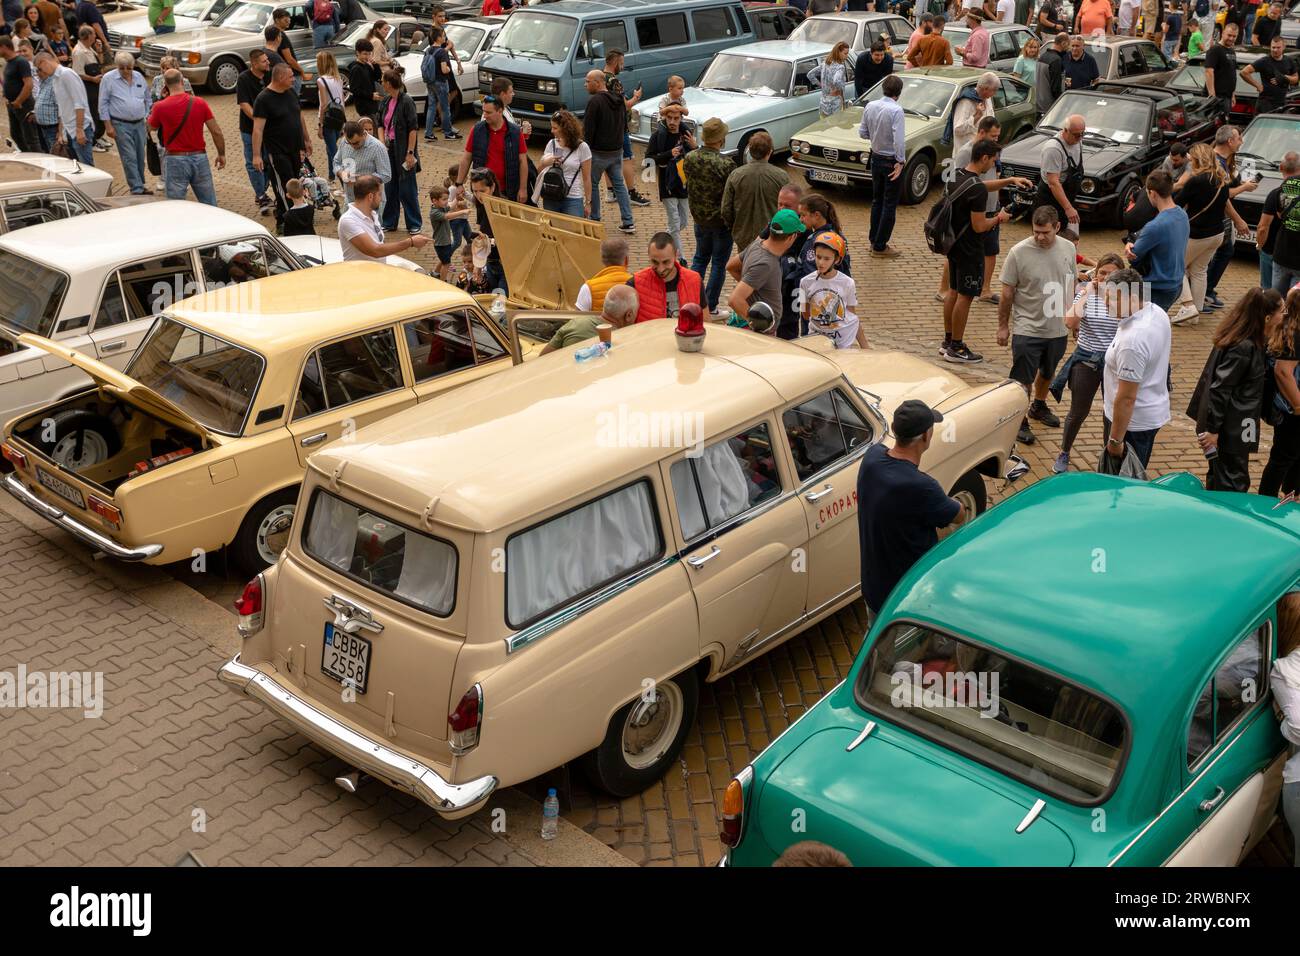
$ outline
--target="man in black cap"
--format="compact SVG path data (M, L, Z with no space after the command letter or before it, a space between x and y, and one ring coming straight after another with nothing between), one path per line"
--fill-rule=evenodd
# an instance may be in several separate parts
M895 410L891 426L896 442L891 449L880 443L870 448L863 458L857 481L858 516L863 597L874 619L894 586L926 551L938 541L937 529L966 520L963 504L948 496L936 480L918 469L922 456L932 443L934 425L943 421L943 416L919 400L906 400Z

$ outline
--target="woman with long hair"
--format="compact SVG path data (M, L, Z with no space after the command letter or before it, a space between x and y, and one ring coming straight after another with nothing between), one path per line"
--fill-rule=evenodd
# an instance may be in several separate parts
M1185 282L1183 295L1199 313L1204 311L1207 275L1210 262L1222 241L1224 220L1229 217L1226 208L1229 201L1230 177L1218 161L1212 148L1208 144L1198 143L1189 150L1189 167L1178 182L1175 200L1189 216L1190 232L1185 254ZM1195 325L1199 320L1199 314L1187 318Z
M1187 409L1187 414L1196 421L1198 443L1209 461L1205 486L1209 490L1249 492L1249 454L1258 449L1261 410L1268 370L1266 351L1267 331L1281 304L1281 296L1273 289L1252 288L1244 295L1223 319L1214 333L1213 346Z
M1041 48L1041 41L1035 36L1031 35L1029 39L1024 43L1019 56L1015 62L1012 71L1028 84L1031 88L1035 86L1036 78L1037 61Z
M1070 451L1101 387L1106 353L1117 331L1117 320L1110 314L1102 288L1104 281L1112 272L1128 267L1124 257L1118 253L1108 252L1099 257L1090 281L1078 291L1074 302L1064 315L1064 323L1077 340L1074 351L1062 365L1049 388L1059 402L1067 386L1071 394L1071 403L1063 424L1060 452L1053 465L1053 472L1059 474L1069 470Z
M822 117L831 115L843 109L846 105L845 94L850 46L846 41L839 41L831 49L822 63L817 65L808 75L809 81L815 83L820 87L819 112Z
M422 225L417 179L421 168L418 153L419 122L418 113L413 100L406 91L401 74L394 69L384 71L382 83L385 98L381 101L378 115L381 139L387 147L391 168L391 177L387 184L382 226L388 232L397 228L399 212L403 213L408 232L413 234L421 231Z
M1300 494L1300 360L1300 286L1288 292L1281 317L1271 329L1268 340L1268 353L1276 388L1271 415L1274 425L1272 449L1260 480L1259 493L1268 497Z
M590 170L592 155L589 145L584 142L581 124L569 110L561 109L551 117L552 138L546 145L543 157L538 164L539 175L543 177L543 190L545 171L552 166L557 166L562 174L565 193L563 198L542 197L543 208L549 211L580 217L590 217L592 183Z
M392 28L384 19L378 19L364 37L372 43L372 62L385 72L393 68L393 59L388 49L387 38Z
M508 287L486 207L487 199L502 195L499 184L494 174L487 168L472 169L468 178L471 193L477 205L476 220L478 235L471 238L471 251L480 246L481 239L487 241L489 248L485 263L479 266L478 255L474 255L475 278L490 291L508 295Z
M334 163L341 131L346 119L344 108L344 89L335 56L327 50L319 50L316 55L318 98L318 116L316 130L317 138L323 140L326 148L328 177L332 181L334 174Z
M847 240L833 204L822 195L810 192L799 199L798 210L800 218L806 228L802 245L795 255L795 266L791 278L796 286L803 277L816 271L815 254L813 239L817 234L830 230L844 239L847 248ZM851 257L847 252L836 269L851 277ZM799 319L798 332L790 331L790 336L810 334L807 320Z

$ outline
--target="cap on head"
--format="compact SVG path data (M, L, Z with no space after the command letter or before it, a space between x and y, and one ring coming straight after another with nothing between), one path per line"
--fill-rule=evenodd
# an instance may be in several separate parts
M779 209L775 214L770 222L769 231L772 236L781 237L796 235L807 230L796 211L789 209Z
M716 117L711 117L702 124L702 133L703 141L707 144L719 144L724 141L728 131L727 123Z
M920 400L906 400L897 407L892 418L891 429L896 439L908 442L923 435L936 424L944 420L943 415L932 409Z

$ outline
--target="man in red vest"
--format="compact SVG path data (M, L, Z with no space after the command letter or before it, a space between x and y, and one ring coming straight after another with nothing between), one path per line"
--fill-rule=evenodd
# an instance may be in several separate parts
M678 262L676 247L670 234L666 232L657 232L651 239L649 245L650 266L635 273L628 283L638 294L639 306L635 321L638 323L661 318L677 319L682 304L690 302L703 306L701 276Z

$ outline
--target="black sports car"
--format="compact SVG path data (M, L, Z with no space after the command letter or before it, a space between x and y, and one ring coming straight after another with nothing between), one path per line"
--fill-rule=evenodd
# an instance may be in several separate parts
M1083 142L1083 178L1075 204L1082 220L1123 226L1123 210L1141 189L1146 175L1163 161L1174 141L1193 143L1211 138L1218 123L1208 98L1126 81L1110 81L1082 91L1067 91L1057 100L1032 133L1008 145L1001 154L1003 176L1022 176L1037 183L1040 178L1040 157L1046 141L1057 134L1072 114L1084 115L1088 127ZM1010 193L1011 205L1032 206L1032 196Z

